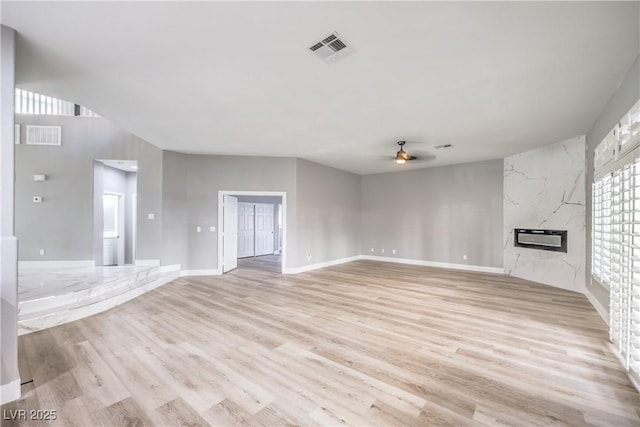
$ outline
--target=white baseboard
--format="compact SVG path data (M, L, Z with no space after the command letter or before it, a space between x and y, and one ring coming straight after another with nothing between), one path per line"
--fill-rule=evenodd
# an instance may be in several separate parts
M442 268L470 271L500 274L504 274L504 268L482 266L463 264L458 264L421 260L401 258L385 257L380 256L362 255L360 259L368 260L390 262L405 264L424 266Z
M134 265L137 266L155 267L161 265L159 259L136 259Z
M21 379L19 378L9 383L0 386L0 404L8 403L18 399L21 395Z
M313 264L299 267L293 267L284 269L283 274L296 274L310 271L322 268L345 263L361 259L361 254L356 256L350 257L333 260L320 263Z
M48 260L46 261L19 261L18 264L19 269L45 269L49 270L79 268L80 269L95 268L95 260Z
M180 271L181 264L174 264L172 265L164 265L159 267L158 270L159 273L163 273Z
M609 316L607 311L593 295L587 290L584 293L584 294L606 324L609 325Z
M221 270L217 269L197 269L193 270L184 270L180 271L180 277L195 276L215 276L220 275L222 274Z

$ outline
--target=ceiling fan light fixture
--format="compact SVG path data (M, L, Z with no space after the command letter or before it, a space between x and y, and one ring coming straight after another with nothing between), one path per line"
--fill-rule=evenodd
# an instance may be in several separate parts
M404 151L403 146L405 143L405 141L398 141L398 145L400 146L400 150L397 153L395 159L396 164L405 164L407 160L411 159L408 153Z

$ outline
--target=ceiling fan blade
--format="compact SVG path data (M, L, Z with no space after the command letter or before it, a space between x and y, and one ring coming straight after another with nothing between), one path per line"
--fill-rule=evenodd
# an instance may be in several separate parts
M410 160L409 158L408 160L420 162L425 162L434 160L436 157L434 154L426 152L420 152L415 156L410 156Z

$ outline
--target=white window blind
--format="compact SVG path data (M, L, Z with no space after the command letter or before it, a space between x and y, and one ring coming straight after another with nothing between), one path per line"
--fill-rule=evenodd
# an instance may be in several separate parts
M603 140L596 150L595 173L596 178L592 188L592 277L609 289L610 297L610 339L621 355L625 365L634 375L640 376L640 100Z
M44 115L60 115L73 116L75 107L73 103L65 101L55 98L16 88L14 100L15 104L15 114L21 114Z
M50 115L75 116L75 104L71 102L66 101L17 88L16 87L14 100L15 114L46 115ZM80 106L79 115L86 117L100 117L99 115L83 106Z

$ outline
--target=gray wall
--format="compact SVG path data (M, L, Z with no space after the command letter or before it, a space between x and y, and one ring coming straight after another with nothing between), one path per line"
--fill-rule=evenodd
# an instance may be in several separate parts
M360 199L362 178L358 175L304 160L298 159L296 176L297 188L297 228L296 233L298 249L295 253L289 252L290 267L301 266L360 255L360 225L361 212ZM311 253L311 259L306 258Z
M592 201L591 192L594 176L594 154L595 148L621 118L640 98L640 55L631 67L623 81L589 131L586 136L587 151L586 180L586 226L586 267L585 275L586 289L602 306L608 313L609 307L609 295L607 290L596 283L591 283L591 243L592 221Z
M104 190L104 184L103 182L104 176L103 172L105 167L103 163L94 160L93 165L93 210L96 214L93 217L93 258L95 261L96 266L103 266L103 215L97 214L103 210L103 204L101 196Z
M163 220L162 225L162 265L180 264L183 269L188 269L188 253L189 249L188 234L187 176L189 156L165 150L163 158L162 201Z
M217 269L217 232L210 232L210 226L217 227L218 191L278 191L287 193L287 267L294 267L357 255L359 251L360 176L292 158L190 155L160 150L101 119L70 117L19 116L21 124L61 124L63 128L63 143L62 147L17 146L19 168L16 187L21 196L17 199L18 235L21 240L21 260L81 260L101 258L101 224L94 223L93 211L98 208L93 192L101 194L104 187L97 169L94 189L94 159L138 159L138 259L160 259L163 264L180 264L183 269ZM44 182L33 182L34 173L44 173L49 178ZM33 195L43 195L43 203L35 206L31 200ZM305 214L298 224L296 213L300 208ZM155 213L155 220L148 220L147 213ZM45 249L45 257L38 254L40 247ZM306 257L307 253L313 254L310 263ZM196 226L203 230L197 234Z
M466 264L491 267L503 267L502 236L503 212L502 206L503 184L503 159L450 166L364 176L362 180L362 254L459 264ZM396 249L396 254L392 255L392 249ZM468 260L462 259L466 253Z
M0 404L16 399L20 396L20 375L18 369L18 351L17 328L18 299L17 284L17 242L14 231L14 145L13 141L14 117L14 107L13 103L15 70L15 31L5 26L0 26L0 59L0 170L0 304L0 384L4 391L0 397Z
M181 263L183 269L217 269L217 234L209 231L210 226L217 227L218 192L222 190L229 191L278 191L287 193L286 219L287 239L287 267L291 268L353 256L359 254L360 176L302 160L289 158L194 155L165 152L163 168L163 264ZM265 202L267 198L240 198L245 201ZM312 253L312 260L307 260L307 253ZM199 233L195 230L199 226L203 230Z
M20 241L19 260L92 260L95 255L94 250L93 187L94 159L138 160L138 183L137 259L160 259L161 254L162 164L162 150L123 130L106 120L98 118L77 117L17 115L16 120L22 127L22 144L16 146L16 234ZM26 131L24 125L62 125L62 146L33 146L24 144ZM34 182L33 177L37 173L47 174L46 182ZM41 195L44 203L34 204L31 198L35 195ZM155 220L147 220L147 213L155 213ZM39 256L39 248L45 249L45 256Z
M180 248L188 247L186 252L178 253L178 249L170 247L172 240L167 233L163 247L163 264L180 263L183 269L217 269L217 238L219 230L209 232L211 226L218 227L218 192L223 190L230 191L278 191L287 193L287 249L290 254L296 254L296 158L190 155L165 152L164 173L165 215L172 210L171 225L165 225L165 231L171 230ZM196 233L196 226L202 227L202 232ZM173 188L166 187L172 181ZM187 240L182 240L181 235Z

